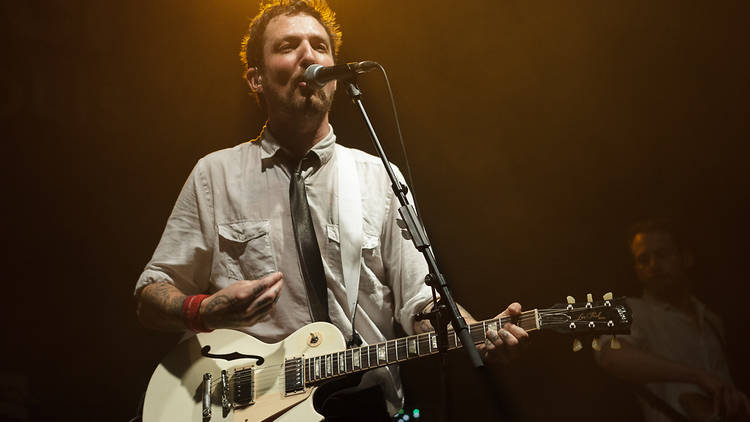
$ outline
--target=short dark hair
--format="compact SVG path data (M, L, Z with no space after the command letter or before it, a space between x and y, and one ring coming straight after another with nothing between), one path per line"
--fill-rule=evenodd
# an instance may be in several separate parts
M304 14L314 17L324 27L331 41L334 60L335 60L342 42L342 33L335 19L335 14L327 4L325 0L270 0L261 3L259 12L251 21L246 34L241 41L240 58L245 70L251 67L258 67L263 61L263 54L264 32L269 22L275 17L282 15L292 16L300 14Z
M628 249L631 250L634 238L640 233L648 233L659 232L666 233L670 235L676 247L679 251L683 251L685 246L682 233L678 226L673 220L666 218L646 218L638 220L631 224L628 232L627 243Z

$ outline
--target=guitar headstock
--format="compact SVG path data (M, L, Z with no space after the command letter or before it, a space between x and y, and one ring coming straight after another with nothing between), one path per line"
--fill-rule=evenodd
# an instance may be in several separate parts
M629 334L632 320L632 313L626 302L624 297L614 298L611 292L604 295L602 300L594 301L592 295L588 293L586 302L576 302L572 296L568 296L566 303L554 305L551 309L539 310L539 321L540 329L551 330L564 334L571 334L577 337L582 336L593 336L592 348L599 350L598 334L612 334L611 348L617 349L621 347L614 334ZM578 351L582 349L582 342L576 337L573 346L573 350Z

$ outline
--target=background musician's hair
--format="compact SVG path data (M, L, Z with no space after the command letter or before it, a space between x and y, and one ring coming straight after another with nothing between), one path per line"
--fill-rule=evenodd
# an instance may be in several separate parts
M677 224L673 220L665 218L646 218L635 221L631 224L628 231L627 244L628 251L631 251L634 238L640 233L649 233L660 232L669 234L674 244L680 253L684 253L688 245L686 245L683 233Z

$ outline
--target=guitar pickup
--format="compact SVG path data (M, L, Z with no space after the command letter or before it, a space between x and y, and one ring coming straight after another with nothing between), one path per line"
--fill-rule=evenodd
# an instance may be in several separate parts
M234 372L234 376L232 382L234 404L240 407L247 406L254 404L254 372L252 367L237 369Z
M284 364L285 392L285 396L288 396L304 392L304 379L305 363L301 357L294 358L286 359ZM308 366L315 363L314 359L309 359L313 362L308 362ZM317 366L314 368L319 372L321 367Z

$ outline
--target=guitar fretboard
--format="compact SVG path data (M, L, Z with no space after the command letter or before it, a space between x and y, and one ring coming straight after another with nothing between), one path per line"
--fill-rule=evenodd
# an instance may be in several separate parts
M375 368L437 353L438 349L438 341L436 333L432 331L375 344L352 348L347 350L304 359L304 369L305 385L314 384L320 381ZM534 309L523 313L516 317L505 317L501 319L491 319L469 325L470 334L475 344L483 343L486 338L486 332L490 329L497 330L507 322L513 322L528 332L539 328L538 311ZM461 343L452 327L448 327L448 350L461 347Z

